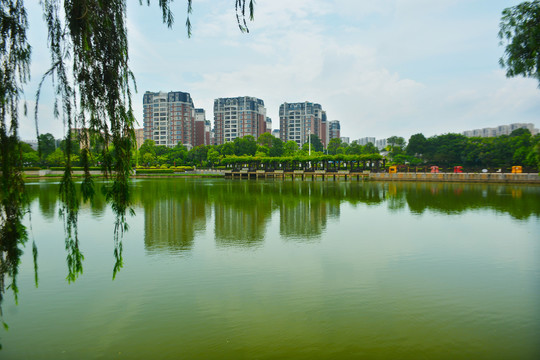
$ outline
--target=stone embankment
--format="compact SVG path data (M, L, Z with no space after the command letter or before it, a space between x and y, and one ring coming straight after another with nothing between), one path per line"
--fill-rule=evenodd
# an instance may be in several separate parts
M384 181L428 181L451 182L472 182L495 183L533 183L540 184L540 177L538 173L455 173L369 173L369 180Z

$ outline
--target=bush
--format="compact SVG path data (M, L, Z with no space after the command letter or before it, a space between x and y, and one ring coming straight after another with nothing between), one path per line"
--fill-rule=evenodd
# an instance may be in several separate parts
M65 167L50 167L50 170L55 171L64 171L65 169ZM84 167L71 167L72 171L83 171L84 169ZM97 166L93 166L89 167L89 170L102 170L102 168Z
M174 170L172 169L137 169L136 173L139 174L170 174L174 173Z
M24 166L23 171L34 171L41 170L41 167L25 167Z

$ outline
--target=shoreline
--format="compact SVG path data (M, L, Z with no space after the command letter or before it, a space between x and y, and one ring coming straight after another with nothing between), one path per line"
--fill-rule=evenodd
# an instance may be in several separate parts
M331 172L320 171L312 172L306 172L299 170L288 172L278 171L274 172L254 171L245 171L235 172L231 171L199 170L198 171L166 174L134 174L131 178L214 178L237 179L271 179L282 180L289 179L295 181L349 181L353 180L386 181L433 182L491 183L522 184L540 184L540 173L522 173L518 174L510 173L381 173L351 172L347 171ZM30 171L24 172L25 181L48 179L62 179L63 171ZM100 171L90 171L93 178L105 178ZM83 176L83 171L74 171L72 176L76 179Z

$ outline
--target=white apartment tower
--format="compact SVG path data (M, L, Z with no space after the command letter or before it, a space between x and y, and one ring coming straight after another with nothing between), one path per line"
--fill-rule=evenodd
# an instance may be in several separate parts
M180 143L190 148L194 145L195 138L194 134L195 128L195 111L193 102L189 93L179 92L147 92L143 95L144 129L144 139L150 139L154 140L156 145L164 145L169 147L173 147Z
M243 96L245 97L227 98L219 98L214 100L214 129L215 143L218 145L228 142L234 141L237 137L241 138L247 135L251 135L256 139L262 134L267 132L267 122L266 111L263 100L253 97Z

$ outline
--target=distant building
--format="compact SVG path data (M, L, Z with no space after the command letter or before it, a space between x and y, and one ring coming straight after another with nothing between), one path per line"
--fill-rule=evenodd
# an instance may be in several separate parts
M532 136L536 134L540 131L534 127L534 124L530 123L514 123L507 125L501 125L496 127L490 128L486 128L464 131L462 134L467 137L494 137L504 135L510 135L514 130L522 128L527 129L531 132Z
M336 138L340 138L341 137L340 128L340 124L339 120L333 120L328 123L329 133L329 140Z
M328 144L330 138L329 137L329 131L326 111L323 110L322 112L320 129L319 134L317 134L321 140L323 144L323 147L326 148Z
M365 137L357 140L357 143L362 146L364 146L368 144L369 143L373 143L371 144L375 145L376 141L375 137Z
M327 144L326 117L326 113L322 109L321 105L307 101L299 103L283 103L280 107L279 113L280 121L280 137L283 142L294 141L301 147L304 143L308 142L308 136L313 133L320 138L325 148Z
M155 141L156 145L164 145L169 147L173 147L180 143L190 148L195 144L195 110L192 98L189 93L179 91L166 93L164 92L151 92L147 91L143 97L144 125L144 139L151 139Z
M210 145L210 122L206 120L205 111L204 109L196 108L195 111L195 134L194 138L195 140L193 146L206 145Z
M272 121L270 117L267 117L266 120L266 132L271 133L272 133Z
M36 151L38 150L38 141L36 140L20 140L23 142L29 145L30 145L31 148Z
M342 143L350 144L350 138L348 137L340 137Z
M378 139L380 140L376 140L375 145L379 150L381 150L387 147L387 139Z
M213 133L210 120L206 120L205 123L205 145L213 145L212 139L213 135Z
M137 128L139 129L135 129L135 133L137 148L138 149L141 147L144 142L144 128Z
M280 129L273 129L271 133L274 137L279 138L280 138Z
M217 145L232 141L238 137L242 138L247 135L251 135L256 139L263 133L267 132L267 122L266 111L263 100L253 97L243 96L245 97L227 98L219 98L214 100L214 122L215 140Z

